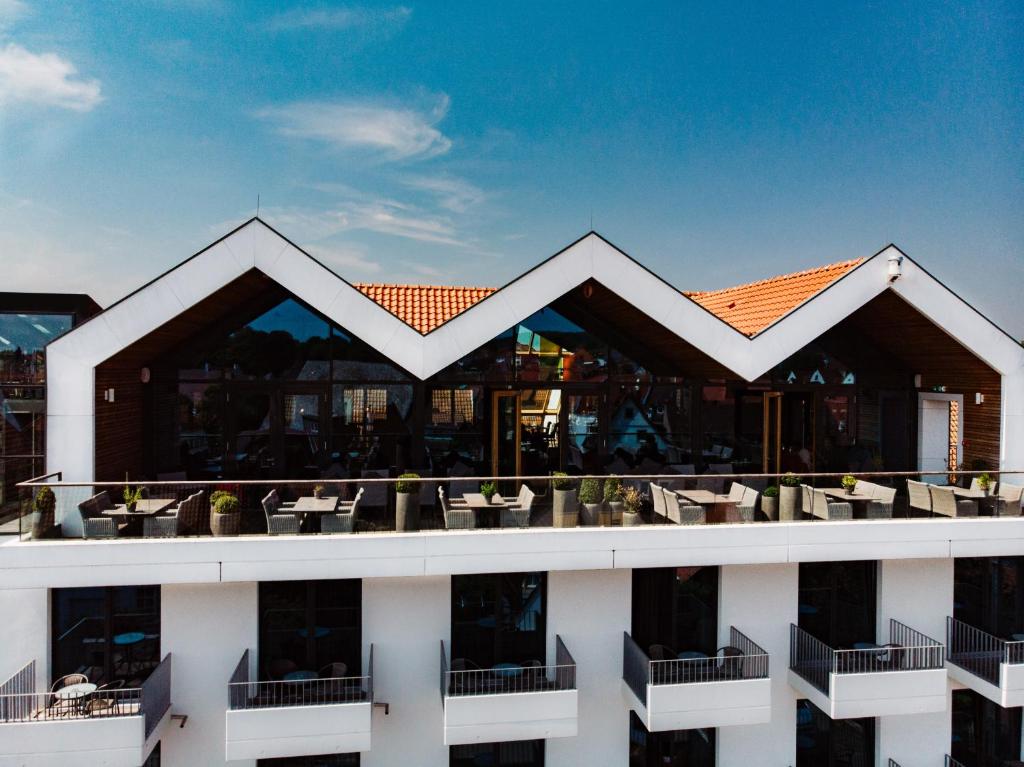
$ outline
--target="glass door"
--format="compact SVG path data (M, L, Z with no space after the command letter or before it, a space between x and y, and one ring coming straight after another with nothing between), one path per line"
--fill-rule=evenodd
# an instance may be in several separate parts
M224 458L224 478L269 479L277 477L281 467L279 440L275 439L275 425L279 420L279 403L272 389L260 387L237 386L232 388L227 394L228 410L231 426L230 452Z
M491 472L493 476L518 476L521 472L521 419L522 419L520 394L516 391L499 391L492 394ZM499 483L499 491L503 494L515 494L518 490L518 482Z
M768 474L781 474L781 436L782 396L781 392L763 392L762 472Z
M326 390L322 388L306 389L286 389L283 393L281 412L282 418L283 477L290 478L313 479L321 476L321 464L325 456L325 426L322 420L327 412Z

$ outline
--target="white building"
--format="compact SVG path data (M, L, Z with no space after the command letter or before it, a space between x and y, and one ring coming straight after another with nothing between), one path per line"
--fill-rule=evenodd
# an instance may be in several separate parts
M893 245L868 258L709 293L681 293L592 232L501 289L348 284L256 218L67 334L47 349L47 469L54 474L26 487L22 533L0 541L0 765L527 765L767 765L941 765L950 753L969 767L1020 760L1024 673L1023 520L1013 472L1024 472L1024 349ZM639 516L570 505L545 477L557 469L581 476L631 475L653 504ZM822 491L850 472L862 481L855 494L784 488L776 509L760 493L786 471ZM491 476L509 498L526 486L519 512L481 504L472 494ZM411 494L387 479L409 470L431 479ZM238 515L211 512L212 491L232 493ZM1001 476L988 493L967 488L982 470ZM119 503L128 489L146 489L131 514ZM469 505L440 509L436 486Z

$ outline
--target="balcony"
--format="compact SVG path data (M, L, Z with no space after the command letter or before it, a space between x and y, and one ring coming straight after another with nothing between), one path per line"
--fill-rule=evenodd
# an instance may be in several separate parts
M249 650L244 652L228 684L228 707L225 725L225 757L228 761L307 756L329 753L350 753L370 750L373 697L373 645L369 649L368 673L364 676L302 679L278 681L256 681L252 679Z
M738 654L721 654L711 658L652 661L627 633L623 633L623 679L627 697L649 732L767 723L771 718L771 696L768 653L735 628L730 627L730 649L739 650Z
M98 688L75 695L38 691L37 664L33 660L0 686L0 762L26 767L60 765L76 766L137 767L145 761L160 737L160 726L169 712L171 701L171 657L169 653L139 688Z
M943 662L944 645L894 620L890 620L889 643L856 649L833 649L791 623L790 685L832 718L838 719L938 712L945 710L947 678Z
M443 641L440 647L440 689L444 711L444 744L451 745L572 737L577 734L578 700L576 681L576 664L560 637L556 636L556 664L546 666L522 666L503 664L491 669L450 670Z
M945 755L945 767L967 767L963 763L955 759L949 755Z
M1024 706L1024 641L1012 641L1004 640L953 618L947 617L947 651L946 666L950 675L954 680L1005 708Z

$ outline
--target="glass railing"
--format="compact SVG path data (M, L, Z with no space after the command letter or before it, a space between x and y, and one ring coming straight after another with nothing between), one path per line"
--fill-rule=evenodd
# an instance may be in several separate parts
M1023 472L1002 472L960 472L956 476L899 472L845 474L821 473L803 475L665 473L648 475L504 476L500 477L368 476L311 480L276 480L68 482L55 473L19 484L18 532L24 541L53 538L103 539L259 535L346 535L364 533L670 525L685 526L937 518L1020 517Z

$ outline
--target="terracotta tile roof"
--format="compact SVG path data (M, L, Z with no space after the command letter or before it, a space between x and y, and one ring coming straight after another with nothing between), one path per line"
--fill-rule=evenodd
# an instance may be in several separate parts
M442 324L494 292L497 288L447 286L356 283L355 287L384 308L423 334L427 334Z
M744 334L752 337L864 261L855 259L715 291L683 293ZM464 287L456 286L356 283L354 287L424 335L498 290L490 287Z
M689 292L685 294L745 335L753 336L762 331L796 307L862 263L864 259L854 259L715 291Z

